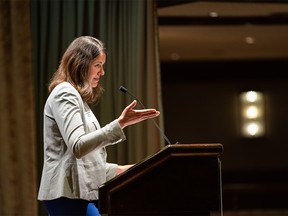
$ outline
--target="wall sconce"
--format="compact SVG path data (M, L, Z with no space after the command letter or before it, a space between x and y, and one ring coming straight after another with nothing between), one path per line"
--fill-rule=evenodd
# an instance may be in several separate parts
M265 133L264 102L263 93L255 91L246 91L248 92L243 92L240 94L241 110L241 124L242 122L241 128L242 136L251 138L254 137L260 137L264 135Z

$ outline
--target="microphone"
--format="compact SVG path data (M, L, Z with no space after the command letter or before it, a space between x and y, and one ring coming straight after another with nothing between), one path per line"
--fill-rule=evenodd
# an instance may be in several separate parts
M137 102L139 102L143 109L147 109L146 108L143 104L135 95L128 91L128 89L122 86L120 86L119 90L123 92L123 93L127 93L135 99L136 99ZM157 128L161 134L164 138L167 143L171 145L171 143L159 126L152 117L152 120L154 124Z

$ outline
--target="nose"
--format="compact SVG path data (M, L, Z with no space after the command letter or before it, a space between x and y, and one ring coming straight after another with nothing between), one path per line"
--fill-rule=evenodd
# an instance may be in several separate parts
M101 77L102 76L105 74L105 71L103 67L102 67L98 73Z

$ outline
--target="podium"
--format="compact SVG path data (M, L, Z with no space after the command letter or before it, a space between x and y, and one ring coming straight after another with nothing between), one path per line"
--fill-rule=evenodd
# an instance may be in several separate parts
M221 162L219 157L223 151L223 144L213 143L208 144L178 144L168 145L155 154L150 156L145 159L121 174L108 181L99 187L99 210L101 214L105 214L111 216L151 216L155 215L166 216L178 216L182 215L199 216L209 216L213 212L222 212L221 171Z

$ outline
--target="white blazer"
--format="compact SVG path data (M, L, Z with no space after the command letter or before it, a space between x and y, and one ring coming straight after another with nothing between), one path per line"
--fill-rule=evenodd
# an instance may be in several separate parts
M115 120L101 128L96 118L88 105L84 103L78 91L68 82L63 82L55 87L47 99L44 109L44 120L43 124L44 134L44 160L42 174L38 196L38 200L49 200L61 197L75 198L89 200L98 200L98 187L115 176L117 164L106 163L107 156L105 146L112 145L127 139L117 120Z

